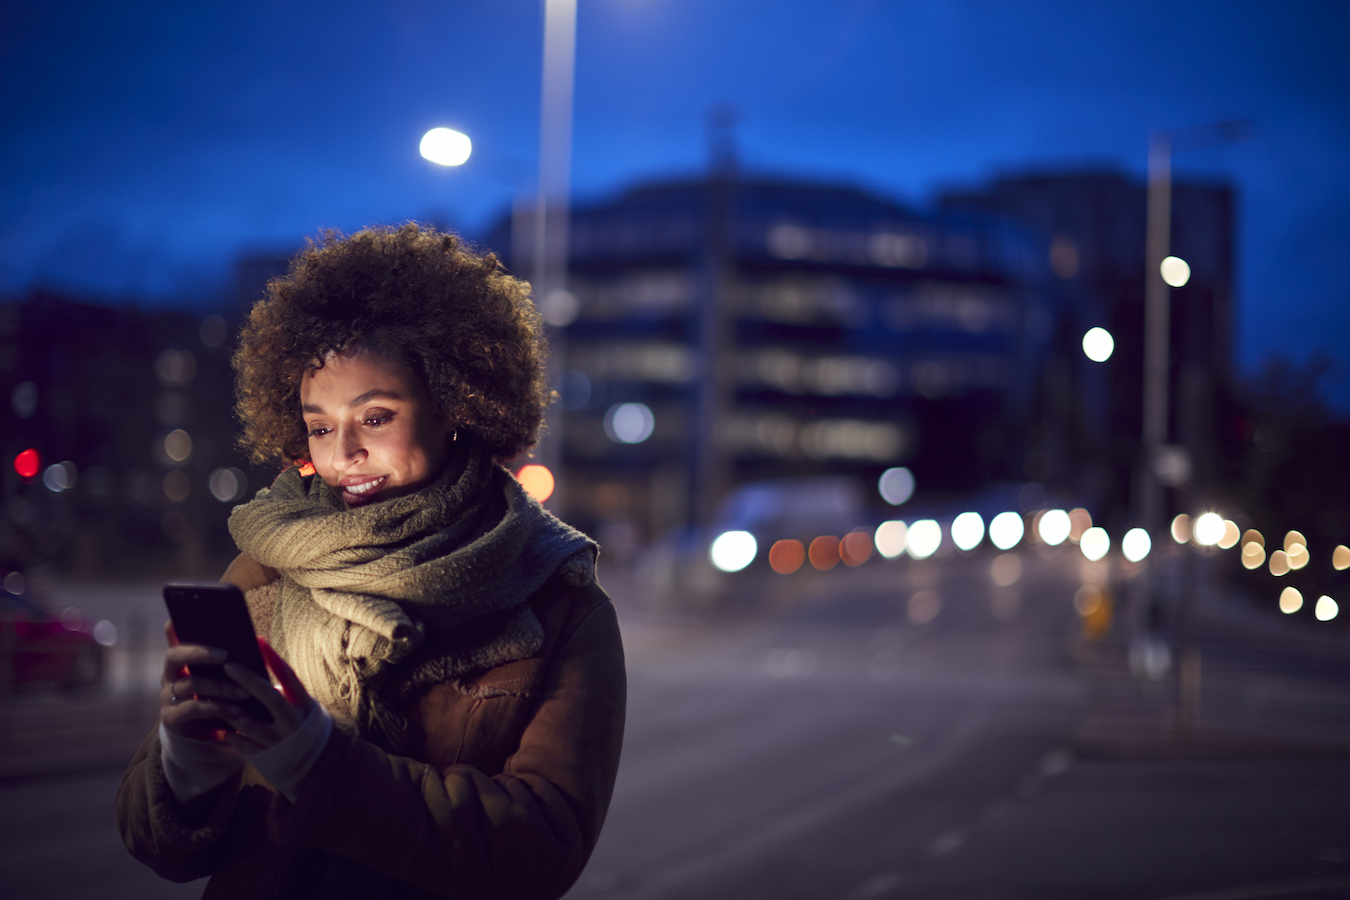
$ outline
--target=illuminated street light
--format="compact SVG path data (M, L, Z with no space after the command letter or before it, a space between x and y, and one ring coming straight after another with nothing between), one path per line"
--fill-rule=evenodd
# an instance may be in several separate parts
M1188 282L1191 274L1190 265L1180 258L1173 256L1166 256L1160 264L1160 272L1164 281L1171 287L1180 288Z
M471 154L472 148L471 140L465 135L449 128L439 127L428 131L421 140L419 147L421 155L428 160L440 165L450 167L461 165L467 161Z
M1114 340L1109 331L1100 327L1095 327L1086 332L1082 340L1082 347L1086 356L1094 362L1104 362L1110 358L1114 350Z

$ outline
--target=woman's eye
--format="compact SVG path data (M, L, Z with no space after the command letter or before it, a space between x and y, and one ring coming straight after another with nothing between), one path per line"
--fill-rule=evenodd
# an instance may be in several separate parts
M381 426L389 422L392 418L392 414L386 413L382 413L369 416L365 419L365 425L377 427Z
M331 430L325 426L315 426L308 431L308 437L312 439L313 438L321 437L327 434Z

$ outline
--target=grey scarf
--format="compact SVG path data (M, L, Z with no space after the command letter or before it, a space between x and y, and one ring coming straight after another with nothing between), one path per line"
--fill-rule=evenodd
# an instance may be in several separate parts
M329 708L355 720L360 731L395 750L402 742L405 725L391 705L427 681L427 672L463 687L462 676L534 654L543 643L542 627L524 600L557 571L574 584L591 580L597 545L544 510L481 446L464 442L438 481L415 493L351 509L317 476L302 476L293 468L232 513L228 526L240 550L283 573L272 616L270 642L295 670L313 696ZM461 632L466 638L436 643L453 648L432 659L417 653L415 666L404 666L432 632Z

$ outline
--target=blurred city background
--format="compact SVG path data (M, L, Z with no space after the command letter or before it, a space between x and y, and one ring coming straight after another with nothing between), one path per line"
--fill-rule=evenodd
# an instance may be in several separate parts
M249 465L235 443L230 356L241 319L308 236L412 219L457 230L530 283L549 330L554 403L542 444L508 466L555 512L601 542L601 575L620 612L633 680L629 736L610 826L574 897L1329 897L1350 889L1350 821L1333 798L1350 784L1350 384L1345 379L1350 221L1350 67L1335 43L1350 15L1335 3L740 3L616 0L404 3L108 7L86 2L0 5L0 70L7 135L0 147L0 613L0 884L17 896L187 896L126 859L106 814L119 767L154 723L165 579L216 578L235 554L225 520L278 472Z

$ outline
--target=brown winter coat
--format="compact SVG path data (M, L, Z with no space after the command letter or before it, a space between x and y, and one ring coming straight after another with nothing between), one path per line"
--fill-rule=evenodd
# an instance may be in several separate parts
M339 725L291 805L251 768L185 808L174 799L162 771L157 733L146 739L123 777L115 803L119 828L132 854L167 879L181 882L211 876L205 898L351 897L557 898L571 888L594 847L610 800L622 743L626 688L622 649L613 606L597 583L572 588L556 576L527 599L546 632L543 646L535 656L486 671L465 693L447 684L435 686L402 710L414 726L415 748L408 756L393 756ZM237 562L225 577L247 589L267 580L256 563L244 573Z

